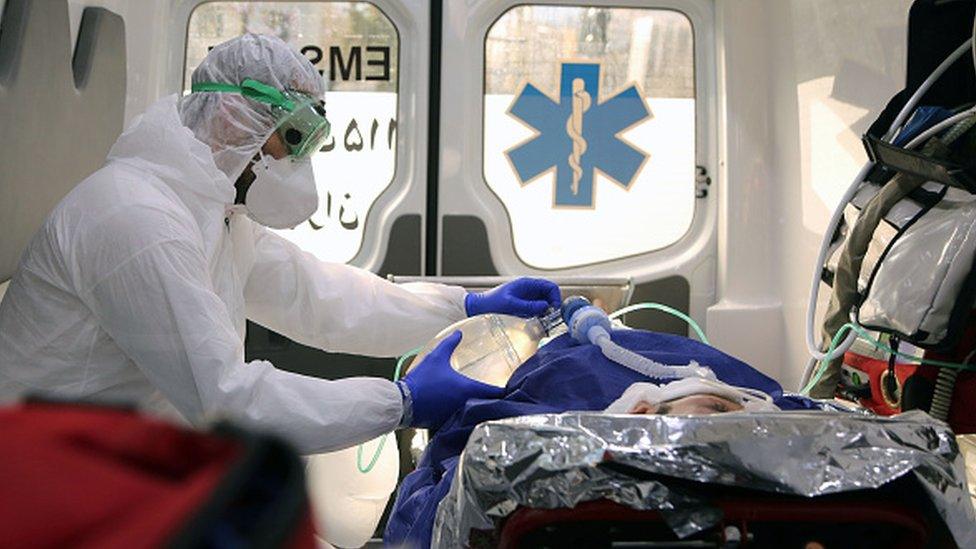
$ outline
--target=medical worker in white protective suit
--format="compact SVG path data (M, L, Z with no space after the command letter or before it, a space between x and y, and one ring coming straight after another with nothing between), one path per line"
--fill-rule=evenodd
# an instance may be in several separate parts
M28 247L0 307L0 401L9 401L35 391L67 397L140 402L146 409L175 414L195 423L217 414L284 435L306 454L351 446L406 425L436 427L469 398L495 396L499 390L456 374L447 362L459 338L450 339L400 383L365 377L330 381L284 372L266 361L243 362L246 317L307 345L340 352L392 357L422 343L465 315L496 311L529 317L559 303L559 288L542 279L519 279L484 293L466 293L462 288L431 284L394 285L360 268L322 262L266 228L292 227L306 220L316 210L317 198L308 155L319 148L329 132L324 106L324 81L308 61L277 38L248 34L215 47L192 75L192 94L162 99L133 121L113 146L103 167L79 184L52 212Z

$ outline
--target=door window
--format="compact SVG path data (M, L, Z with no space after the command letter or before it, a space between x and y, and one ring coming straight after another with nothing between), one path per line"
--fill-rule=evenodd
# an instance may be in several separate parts
M247 32L275 35L306 55L327 81L326 107L333 135L312 159L320 201L319 208L309 221L292 230L276 231L325 261L347 262L354 258L362 245L364 229L370 207L393 180L396 163L398 64L399 37L395 26L375 5L365 2L218 2L203 3L193 11L189 21L184 86L188 89L192 72L213 46Z
M677 242L690 229L695 207L696 107L693 27L686 16L673 10L525 5L509 9L490 28L485 41L484 131L484 175L486 184L503 203L510 219L515 252L526 265L541 269L560 269L609 261L661 249Z

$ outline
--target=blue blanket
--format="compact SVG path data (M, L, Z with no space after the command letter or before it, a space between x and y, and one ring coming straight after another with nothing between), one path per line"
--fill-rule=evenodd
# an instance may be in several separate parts
M402 483L385 531L384 539L387 544L414 547L429 547L436 507L449 491L458 459L474 427L485 421L534 414L586 410L603 410L634 382L649 381L646 377L606 359L596 346L580 345L566 335L553 340L517 369L507 385L504 398L494 400L471 400L434 434L416 470L409 474ZM746 364L707 345L684 337L638 330L618 330L613 333L613 340L622 346L664 364L687 364L691 359L711 368L719 379L730 384L758 389L770 394L782 409L815 408L814 403L798 397L784 397L779 384Z

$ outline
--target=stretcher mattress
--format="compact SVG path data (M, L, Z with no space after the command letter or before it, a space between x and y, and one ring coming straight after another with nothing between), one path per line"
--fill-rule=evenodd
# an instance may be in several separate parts
M434 547L463 547L472 529L492 530L516 508L571 508L582 502L605 499L636 509L659 511L674 533L683 538L718 524L722 517L703 494L686 483L666 483L667 478L808 497L877 488L905 475L914 475L960 547L976 547L976 520L967 487L965 465L956 440L949 428L918 411L888 418L826 411L795 411L775 413L741 413L704 416L628 416L591 413L545 414L488 422L476 427L460 457L452 486L438 507L431 540Z

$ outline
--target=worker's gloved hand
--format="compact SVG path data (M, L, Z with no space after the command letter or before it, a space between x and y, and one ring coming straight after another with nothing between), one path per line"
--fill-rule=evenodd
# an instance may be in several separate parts
M559 308L561 303L561 293L559 287L551 281L543 279L523 277L503 284L485 292L475 293L469 293L465 299L465 308L468 316L489 313L498 313L524 317L540 316L550 307Z
M450 364L450 357L462 338L461 331L456 331L444 340L399 382L407 387L409 396L404 399L404 404L410 408L405 411L409 426L436 429L442 425L451 415L471 398L498 398L503 395L504 389L473 380L455 371Z

